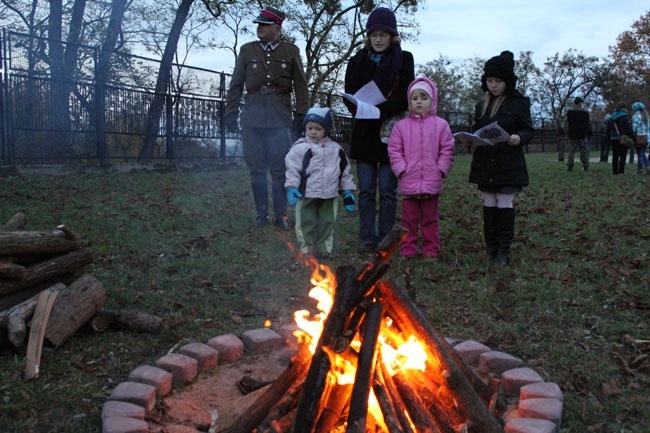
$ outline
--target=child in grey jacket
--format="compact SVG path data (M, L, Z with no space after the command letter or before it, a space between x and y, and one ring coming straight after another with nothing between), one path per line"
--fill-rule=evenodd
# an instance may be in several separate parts
M339 193L343 196L345 209L349 212L354 212L356 201L354 192L356 188L350 170L350 162L345 152L339 144L329 138L333 123L332 109L324 107L314 107L308 110L304 120L305 136L298 139L293 145L285 158L287 199L290 206L295 206L296 225L295 229L301 253L309 254L321 259L331 257L333 246L334 225L337 217Z

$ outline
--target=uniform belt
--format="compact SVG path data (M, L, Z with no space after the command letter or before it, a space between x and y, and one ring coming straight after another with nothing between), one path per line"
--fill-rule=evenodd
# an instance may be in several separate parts
M288 94L292 92L292 87L272 86L261 86L257 88L247 89L247 93L256 93L258 92L263 95L274 94Z

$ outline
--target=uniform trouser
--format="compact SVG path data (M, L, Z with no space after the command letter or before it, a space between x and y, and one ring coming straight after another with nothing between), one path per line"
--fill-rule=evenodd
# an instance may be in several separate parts
M278 219L286 216L286 194L284 186L285 178L285 157L291 144L289 128L261 128L243 127L242 132L244 158L249 169L255 203L258 216L266 216L268 212L268 186L267 173L270 173L274 216Z
M421 199L406 197L402 199L402 223L408 231L407 236L402 245L401 250L401 256L412 256L417 253L418 245L418 230L422 231L422 251L423 255L432 256L437 256L440 250L439 219L439 196L432 196L431 198Z
M295 230L301 253L308 254L331 253L333 248L334 231L334 227L338 211L338 198L326 199L308 199L298 199L295 212L296 221Z
M569 139L569 148L567 165L571 168L574 164L574 155L576 151L578 151L580 160L584 167L588 167L589 163L589 155L588 140L585 138L578 139Z

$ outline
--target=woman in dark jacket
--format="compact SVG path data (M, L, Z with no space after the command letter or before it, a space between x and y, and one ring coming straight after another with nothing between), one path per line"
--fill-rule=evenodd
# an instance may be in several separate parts
M345 78L345 92L353 94L373 79L387 101L377 105L380 111L380 119L353 119L350 158L356 161L357 174L359 189L358 203L359 209L361 248L364 252L374 251L379 241L392 230L396 220L397 204L397 181L391 169L387 149L387 143L381 142L380 131L383 120L408 110L407 88L414 79L414 60L412 54L401 49L395 16L391 10L386 8L377 8L369 15L366 26L367 37L364 41L364 47L351 58L347 66ZM343 100L353 116L356 112L356 106L348 101ZM379 192L379 210L377 219L377 188Z
M485 98L476 105L473 129L475 131L495 121L510 135L510 140L497 143L493 146L479 146L474 149L469 178L469 183L477 183L483 202L484 235L488 256L497 263L505 264L510 262L510 248L514 235L515 210L513 204L515 194L521 192L529 181L523 146L531 140L534 132L530 112L530 100L515 89L517 77L514 73L514 55L509 51L503 51L500 55L489 59L484 66L484 73L481 79L481 87L485 92Z
M610 143L612 150L612 167L614 175L624 174L628 149L620 143L620 136L627 135L633 138L633 131L629 117L625 109L627 105L623 102L617 104L615 111L610 116L607 125L607 137L609 137Z

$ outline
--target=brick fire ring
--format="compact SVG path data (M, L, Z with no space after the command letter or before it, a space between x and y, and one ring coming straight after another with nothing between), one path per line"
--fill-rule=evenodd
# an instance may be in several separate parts
M143 365L136 368L129 374L128 380L117 385L102 408L102 433L200 433L210 426L215 408L219 414L219 425L227 425L258 396L254 393L241 397L232 380L221 389L209 383L211 393L221 393L220 399L228 402L225 407L216 408L210 402L194 400L178 419L173 419L164 426L162 418L154 421L161 412L164 419L173 418L174 399L195 392L202 382L226 369L235 369L235 373L241 375L243 371L256 375L262 380L272 380L284 370L295 350L291 348L296 325L285 325L276 330L265 328L246 331L240 336L226 334L214 337L204 343L190 343L180 347L178 353L169 353L156 360L155 366ZM546 381L533 369L524 365L522 360L506 353L494 350L475 340L458 340L446 339L463 362L484 380L499 380L501 395L505 397L508 406L502 418L505 433L559 433L563 411L563 393L556 383Z

